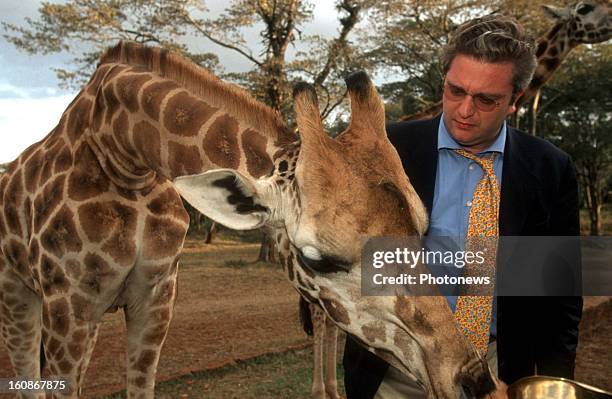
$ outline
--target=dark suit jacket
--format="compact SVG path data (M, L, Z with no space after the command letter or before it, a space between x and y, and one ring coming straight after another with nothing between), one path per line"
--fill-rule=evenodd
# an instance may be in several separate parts
M500 236L579 236L578 192L574 169L570 157L547 141L528 135L508 126L506 144L504 152L499 220ZM573 378L578 329L582 308L582 298L578 296L568 297L537 297L499 296L497 302L497 342L499 373L500 378L509 384L524 376L533 375L537 366L537 374ZM398 123L388 127L388 135L399 154L406 172L430 214L432 208L437 167L437 135L440 116L431 120ZM348 399L373 398L389 365L364 349L348 337L344 355L345 383Z

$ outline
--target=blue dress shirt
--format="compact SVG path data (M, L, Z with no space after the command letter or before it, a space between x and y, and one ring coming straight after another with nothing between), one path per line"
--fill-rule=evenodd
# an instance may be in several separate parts
M471 202L475 188L485 173L477 163L456 153L454 150L462 148L450 135L444 123L443 116L440 121L438 132L438 159L433 204L427 236L435 236L452 237L462 241L460 245L462 249L467 233ZM490 147L476 155L480 157L493 152L498 153L494 162L494 170L501 189L503 157L506 138L506 122L504 121L497 138ZM496 298L494 298L490 334L496 337ZM453 313L456 307L457 296L450 295L446 297Z

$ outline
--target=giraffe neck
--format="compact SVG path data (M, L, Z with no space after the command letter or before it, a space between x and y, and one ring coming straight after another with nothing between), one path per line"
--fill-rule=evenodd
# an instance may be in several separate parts
M67 134L75 146L84 140L94 153L104 171L115 184L125 189L143 189L156 181L158 175L172 180L179 176L201 173L211 169L228 168L256 178L271 172L274 166L274 160L295 138L273 111L258 105L244 93L208 76L202 77L205 88L196 88L141 67L115 63L107 63L100 66L87 86L79 95L68 112L90 116L77 123L67 124ZM76 118L69 115L68 120Z
M547 33L538 40L536 54L538 62L534 75L529 85L521 99L519 101L519 105L524 104L534 97L539 90L545 85L552 76L569 53L578 44L569 40L569 27L567 23L563 22L559 22L552 27Z

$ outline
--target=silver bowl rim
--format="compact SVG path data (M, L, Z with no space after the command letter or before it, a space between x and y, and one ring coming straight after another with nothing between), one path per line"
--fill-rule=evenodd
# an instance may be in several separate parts
M556 382L555 381L567 383L571 385L575 385L584 389L589 390L595 393L600 393L606 395L608 395L612 397L612 393L596 387L580 382L565 378L559 377L554 377L541 375L532 376L524 377L518 380L509 386L509 389L520 385L523 383L528 383L534 381Z

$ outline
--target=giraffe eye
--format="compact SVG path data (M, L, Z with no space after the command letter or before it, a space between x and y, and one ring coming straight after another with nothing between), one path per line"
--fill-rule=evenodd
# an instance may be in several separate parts
M584 15L589 13L592 12L595 8L595 7L589 4L582 3L582 4L578 6L577 10L576 10L578 14Z
M304 249L309 248L313 248L308 246L298 251L297 256L298 263L303 267L306 267L316 272L326 274L324 273L347 272L351 270L351 263L347 261L334 256L326 256L317 251L320 257L319 259L314 259L305 254Z
M300 249L303 256L309 259L311 259L315 261L320 261L322 258L320 251L316 248L312 246L307 245Z

